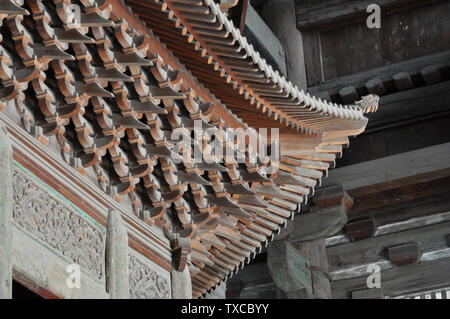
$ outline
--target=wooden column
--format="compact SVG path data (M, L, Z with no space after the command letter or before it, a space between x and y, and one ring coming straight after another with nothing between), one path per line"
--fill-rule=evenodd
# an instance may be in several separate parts
M306 295L312 295L312 282L311 273L308 267L308 263L299 251L290 243L289 239L284 239L282 240L277 240L268 245L267 250L267 261L270 274L275 284L284 292L285 292L288 298L298 298L298 295L306 291Z
M295 5L294 0L270 0L262 7L262 17L266 23L278 38L284 48L286 56L286 62L288 78L293 84L298 86L301 90L307 88L306 74L303 45L302 35L296 26Z
M12 160L13 156L12 147L8 137L7 136L6 128L0 122L0 299L12 299L12 202L13 198L12 181Z
M129 299L129 285L128 256L128 239L127 230L120 215L117 211L110 210L108 214L107 221L106 246L106 287L111 299Z
M275 242L270 244L267 249L268 267L271 275L277 287L284 291L288 298L299 298L303 299L310 298L331 299L331 287L328 274L328 263L325 246L325 238L335 234L340 231L347 221L347 212L354 202L341 186L332 186L318 190L314 199L315 204L308 213L298 215L286 230L282 232Z
M308 262L308 267L311 273L311 293L307 294L304 298L331 299L331 287L328 275L329 270L327 257L325 249L325 239L317 239L317 240L306 242L296 246L300 253Z
M188 267L184 267L183 271L179 271L174 267L172 267L171 277L172 295L172 299L192 299L192 288L190 272Z

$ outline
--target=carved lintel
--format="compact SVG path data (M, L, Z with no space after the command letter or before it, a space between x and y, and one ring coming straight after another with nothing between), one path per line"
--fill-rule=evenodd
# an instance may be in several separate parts
M12 148L4 125L0 123L0 299L12 299L12 206L13 195L12 190Z

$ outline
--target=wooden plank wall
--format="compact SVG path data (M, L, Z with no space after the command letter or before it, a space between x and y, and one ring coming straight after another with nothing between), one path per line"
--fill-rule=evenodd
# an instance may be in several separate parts
M308 86L313 86L341 76L368 70L450 49L450 1L444 1L411 10L383 17L381 29L369 29L364 21L331 30L322 31L318 28L304 33L306 65L307 65Z

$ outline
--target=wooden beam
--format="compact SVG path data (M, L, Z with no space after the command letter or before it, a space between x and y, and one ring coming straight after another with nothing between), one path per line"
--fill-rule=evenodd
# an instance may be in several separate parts
M351 294L352 299L383 299L384 297L383 290L380 288L374 288L370 289L367 289L363 290L353 291Z
M347 243L327 248L328 259L331 272L340 269L382 261L387 261L387 248L413 241L420 242L422 254L429 252L447 248L446 236L450 233L450 221L422 227L375 237L368 238L354 243Z
M303 0L296 0L297 28L301 30L313 28L326 25L327 29L345 26L347 23L364 20L368 17L367 6L372 3L370 1L348 0L331 0L327 1ZM427 5L431 3L440 1L442 0L380 0L376 3L381 6L383 15L401 12L412 9L419 6Z
M260 54L264 58L284 75L287 76L285 52L279 40L270 29L251 5L249 3L246 16L244 33L243 34Z
M331 236L341 230L347 222L347 215L345 210L341 207L333 207L329 208L321 209L316 212L312 212L304 214L297 215L294 220L294 228L291 239L292 243L297 243L314 240Z
M351 190L385 182L393 182L408 177L416 176L416 180L406 180L398 184L407 185L420 181L424 181L450 175L450 143L446 143L386 157L331 170L328 177L324 182L324 186L331 185L340 184L347 190ZM424 175L424 174L436 172L436 174Z
M446 81L440 83L387 95L380 98L380 105L378 111L367 115L369 122L365 134L388 127L396 126L416 120L423 120L425 117L428 118L434 115L438 116L444 113L450 113L450 81Z
M404 294L413 291L421 291L441 287L446 287L450 285L450 274L447 269L450 269L450 258L429 262L425 262L418 264L414 264L399 268L394 268L381 272L381 285L384 295L391 297ZM339 299L346 298L351 298L353 291L363 290L367 289L367 281L368 272L367 276L332 282L332 288L333 298Z
M317 190L313 199L318 208L323 208L339 206L343 208L347 212L353 204L353 200L341 185L334 185L336 186L324 187Z
M433 54L400 62L352 74L340 77L327 81L326 83L310 87L309 90L312 94L323 91L328 93L330 95L336 95L342 87L349 86L355 86L357 89L365 87L368 81L376 78L384 83L393 80L394 75L400 72L407 72L411 75L419 74L422 69L430 65L438 65L447 66L448 62L450 59L450 51L445 51Z
M377 226L375 235L379 235L406 230L407 229L421 227L427 224L442 222L450 219L450 214L449 210L450 204L450 193L445 193L433 198L421 199L414 202L407 202L404 204L385 207L367 211L363 214L358 215L356 220L360 218L371 218Z

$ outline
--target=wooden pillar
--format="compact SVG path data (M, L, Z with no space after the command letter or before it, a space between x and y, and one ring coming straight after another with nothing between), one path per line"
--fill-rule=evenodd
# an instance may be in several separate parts
M311 282L312 286L311 293L305 297L309 298L326 299L331 299L331 287L328 275L329 270L327 257L325 247L325 240L323 239L316 240L304 243L298 246L296 246L300 253L308 262L308 266L311 273Z
M301 32L297 29L296 24L295 5L294 0L270 0L264 4L261 14L263 19L280 41L285 51L287 71L289 80L300 89L307 89L306 71L304 57L303 42Z
M106 287L111 299L129 299L129 292L128 249L128 239L127 230L120 215L117 211L110 210L107 217L106 249Z
M287 238L282 240L277 240L269 244L267 248L267 260L269 272L276 286L286 293L288 298L296 298L302 291L306 291L306 295L312 295L312 282L311 273L308 267L308 263L294 246L290 242Z
M172 267L171 277L172 295L172 299L192 299L192 286L190 273L188 267L184 267L183 271L179 271L174 267Z
M13 198L12 181L12 160L13 156L12 147L7 134L6 128L0 122L0 299L12 299L12 202Z
M284 291L288 298L299 298L304 299L311 298L328 299L332 298L330 281L328 275L328 263L325 246L325 238L330 236L340 231L347 221L347 212L354 202L341 186L332 186L318 190L314 199L315 206L312 207L311 212L298 215L285 231L280 234L276 241L268 246L267 253L269 271L277 287Z

